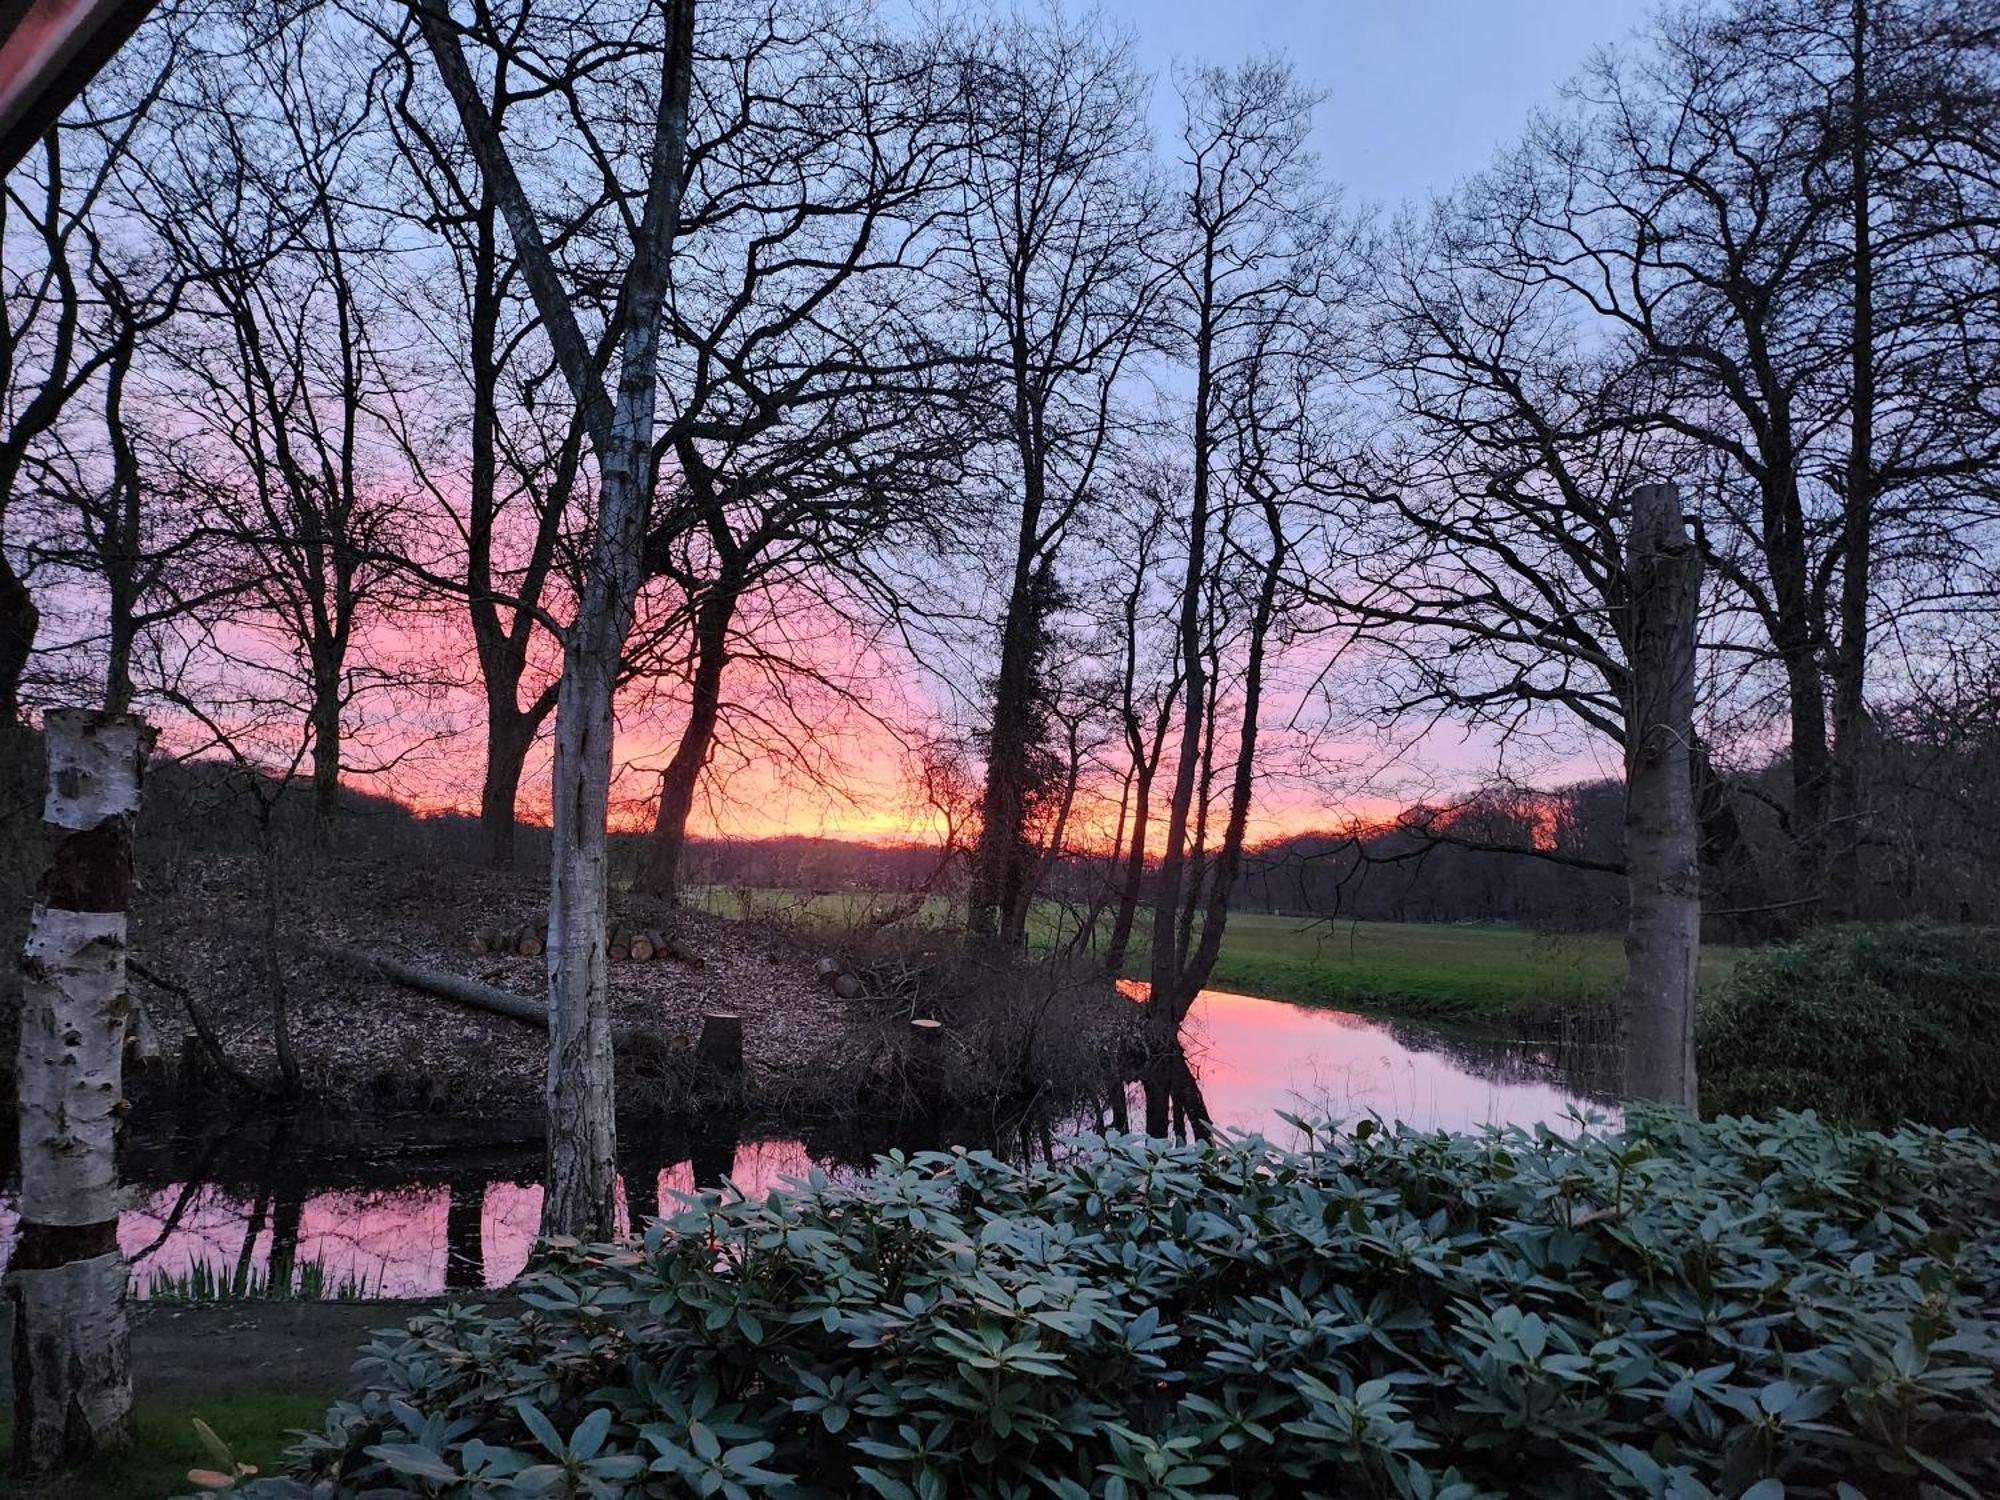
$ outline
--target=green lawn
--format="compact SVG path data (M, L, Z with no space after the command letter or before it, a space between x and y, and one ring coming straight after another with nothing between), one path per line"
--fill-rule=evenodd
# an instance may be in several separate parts
M1218 989L1307 1003L1447 1018L1498 1014L1526 1002L1590 999L1612 995L1623 971L1622 939L1613 934L1550 934L1493 925L1320 922L1254 913L1232 912L1211 984ZM1715 982L1733 960L1733 950L1709 948L1702 959L1703 983Z
M240 1463L255 1465L264 1473L272 1473L277 1457L296 1440L290 1429L319 1430L336 1389L311 1392L284 1391L219 1393L189 1404L180 1400L150 1402L141 1397L136 1412L137 1442L130 1450L97 1461L81 1471L45 1485L25 1485L6 1492L28 1500L163 1500L195 1491L187 1477L190 1469L214 1467L216 1461L194 1433L193 1420L197 1415L217 1432ZM0 1455L11 1450L11 1420L0 1416Z
M1616 934L1550 934L1497 925L1325 921L1235 911L1210 983L1216 988L1275 999L1438 1019L1495 1017L1525 1003L1605 998L1614 992L1623 969L1622 939ZM822 923L832 929L862 925L893 908L897 898L871 893L816 893L710 887L698 893L697 902L717 914ZM1734 949L1709 947L1701 967L1704 985L1717 981L1734 960ZM1125 972L1142 977L1146 971L1145 919ZM937 924L951 919L947 902L928 901L916 920Z

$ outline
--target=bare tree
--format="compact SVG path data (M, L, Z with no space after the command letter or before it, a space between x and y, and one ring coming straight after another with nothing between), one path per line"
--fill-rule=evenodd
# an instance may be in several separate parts
M1182 248L1173 268L1175 297L1193 359L1188 506L1176 618L1181 720L1153 898L1150 992L1164 1028L1176 1030L1217 957L1247 828L1268 652L1291 548L1284 510L1286 493L1321 482L1327 457L1314 415L1329 361L1328 311L1338 303L1355 238L1305 146L1313 101L1281 62L1256 62L1194 75L1184 87L1183 166L1186 179ZM1241 652L1237 737L1232 761L1219 761L1224 659L1232 650ZM1220 770L1230 779L1219 842L1208 845L1211 781ZM1231 616L1241 610L1242 639L1227 643ZM1198 940L1193 936L1205 878L1208 895Z
M1465 716L1506 736L1533 734L1548 714L1619 744L1628 768L1624 818L1631 968L1626 996L1635 1092L1687 1104L1694 1097L1690 1038L1699 886L1693 866L1692 617L1700 570L1685 545L1671 495L1648 489L1649 513L1627 502L1650 472L1674 472L1688 450L1680 436L1633 422L1626 383L1635 377L1614 351L1583 355L1560 295L1486 266L1480 225L1441 204L1423 231L1406 231L1381 280L1381 320L1374 336L1402 413L1391 440L1378 448L1380 483L1332 546L1347 556L1333 594L1346 617L1372 626L1370 671L1390 685L1395 714Z
M1732 637L1738 696L1753 711L1767 663L1789 741L1791 794L1784 808L1802 896L1837 912L1852 901L1860 827L1855 786L1839 763L1865 740L1866 683L1880 623L1961 593L1937 528L1991 525L1970 502L1993 458L1991 415L1965 382L1985 380L1984 340L1964 337L1992 297L1990 67L1991 28L1963 24L1977 8L1806 0L1750 0L1670 15L1635 53L1603 60L1583 81L1579 111L1541 122L1518 157L1482 186L1487 263L1518 285L1557 288L1588 323L1587 338L1620 345L1647 375L1627 390L1634 418L1685 434L1700 450L1686 461L1709 569L1753 631Z
M155 324L170 310L179 285L171 270L134 262L118 230L120 185L135 156L154 147L153 115L184 52L190 27L172 6L143 31L65 120L48 133L38 154L9 177L0 204L0 237L8 263L0 303L0 540L38 446L77 403L87 404L108 363L128 358L134 331ZM19 714L21 681L34 648L40 610L4 546L0 545L0 724L11 724Z
M673 334L670 434L662 439L663 486L648 547L648 567L687 595L692 636L685 721L666 767L640 888L672 899L695 792L725 713L724 675L733 659L748 655L773 670L780 662L737 629L747 597L827 596L865 566L865 553L910 533L939 532L950 522L957 459L965 447L962 357L937 336L939 224L961 165L952 74L938 34L898 40L865 15L826 5L800 16L773 4L734 19L715 39L731 66L701 87L669 316Z
M336 820L349 710L355 697L383 679L359 648L366 627L385 605L394 575L381 559L398 551L406 480L374 415L399 379L402 362L371 284L371 264L383 251L380 222L356 208L358 180L366 170L358 144L370 121L366 96L326 96L321 80L339 66L340 36L319 17L244 37L242 67L217 71L207 96L176 133L171 154L150 170L149 226L191 284L181 312L159 341L163 371L198 434L172 448L186 463L178 483L225 497L215 510L255 605L237 625L268 640L274 661L288 661L312 736L310 761L315 815L324 834Z
M1025 834L1033 781L1036 669L1061 591L1056 565L1073 520L1093 495L1118 425L1119 377L1147 329L1157 277L1140 253L1152 234L1157 207L1148 174L1140 84L1125 51L1087 28L1054 18L1041 26L1010 20L966 61L964 84L970 164L955 253L963 301L977 322L971 340L988 358L994 375L990 404L998 433L991 484L1014 525L1004 564L999 647L985 734L986 785L969 899L968 934L973 942L1017 941L1025 926L1029 850Z
M556 706L557 678L542 669L540 646L556 641L551 612L571 588L567 529L573 522L584 436L577 407L560 388L520 259L512 253L497 191L454 126L455 107L435 76L405 50L395 49L385 74L391 130L411 183L401 211L435 235L448 259L447 273L410 280L404 292L411 316L433 332L436 378L409 392L392 392L394 428L424 491L447 521L456 556L394 559L440 593L463 601L483 688L486 728L480 807L482 854L489 867L513 866L518 796L528 754ZM504 131L517 86L510 53L502 48L479 83L494 130Z
M520 28L499 28L483 16L468 30L453 19L446 0L415 0L414 13L483 176L491 182L543 326L597 462L597 510L575 615L564 637L552 790L554 850L550 884L548 1174L543 1211L544 1233L609 1237L616 1231L616 1126L607 965L602 938L607 911L606 823L612 766L613 693L640 583L656 437L662 330L685 171L695 29L694 0L664 0L545 31L525 9ZM610 209L604 232L617 250L600 341L586 336L580 315L586 278L563 264L516 168L509 133L497 125L467 55L468 38L490 57L509 51L546 111L570 127L576 161ZM640 163L643 180L629 182L621 168ZM615 387L604 378L615 361Z

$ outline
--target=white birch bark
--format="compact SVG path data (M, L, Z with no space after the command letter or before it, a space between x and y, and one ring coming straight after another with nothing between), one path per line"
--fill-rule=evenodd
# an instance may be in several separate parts
M1686 533L1675 485L1641 485L1633 491L1626 560L1630 608L1630 694L1626 746L1625 858L1628 884L1627 970L1622 999L1627 1096L1694 1109L1698 1101L1694 1033L1700 922L1698 829L1692 781L1696 630L1701 578L1700 557Z
M668 0L644 210L633 232L616 322L608 335L618 352L616 390L607 390L535 213L467 62L447 0L418 0L418 17L474 153L499 203L547 336L584 419L600 469L597 523L575 617L565 640L552 777L553 838L547 966L550 1043L547 1094L547 1173L541 1225L543 1235L607 1240L616 1233L615 1081L604 934L607 911L606 825L612 757L614 685L638 590L656 426L661 329L684 176L695 0Z
M22 956L22 1027L17 1062L21 1226L6 1289L14 1313L15 1463L27 1474L45 1473L130 1441L132 1404L125 1311L126 1269L116 1238L119 1191L115 1155L128 1015L125 968L131 872L131 824L152 732L136 718L62 709L46 716L48 790L44 813L51 856Z

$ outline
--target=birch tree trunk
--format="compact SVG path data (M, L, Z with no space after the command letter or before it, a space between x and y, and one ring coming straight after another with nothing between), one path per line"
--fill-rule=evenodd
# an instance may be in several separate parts
M694 30L694 0L671 0L664 8L664 44L643 211L631 232L630 257L606 339L617 351L616 391L605 389L601 362L580 328L569 288L468 65L447 0L418 0L417 16L476 158L508 225L524 275L599 464L597 521L574 618L565 638L554 747L548 977L547 1173L541 1223L542 1235L608 1240L617 1234L615 1094L606 951L608 798L612 767L615 681L641 578L656 425L663 312L684 181Z
M1626 560L1630 607L1630 703L1626 744L1627 969L1622 1006L1627 1097L1695 1108L1697 1100L1694 1024L1700 920L1699 841L1692 773L1695 646L1701 575L1700 556L1685 532L1675 485L1641 485L1633 491Z
M122 1060L128 1009L125 981L127 913L132 885L131 841L143 767L154 733L135 717L59 709L46 715L48 790L44 813L51 855L22 956L22 1019L17 1068L21 1178L20 1235L5 1285L14 1320L15 1464L22 1473L44 1474L131 1441L132 1401L125 1305L127 1270L117 1242L118 1188L114 1132L123 1107Z

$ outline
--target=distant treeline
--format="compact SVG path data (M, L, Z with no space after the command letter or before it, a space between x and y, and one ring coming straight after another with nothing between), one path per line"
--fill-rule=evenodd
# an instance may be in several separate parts
M1505 922L1563 931L1613 930L1624 922L1621 783L1601 779L1551 790L1490 785L1453 802L1413 805L1393 819L1296 834L1248 849L1230 903L1238 909L1409 922ZM1868 752L1866 785L1873 832L1863 847L1865 920L2000 921L2000 772L2000 707L1980 694L1941 709L1934 703L1883 714ZM1753 941L1786 935L1811 918L1803 878L1785 827L1789 765L1781 755L1761 767L1703 783L1703 885L1713 937ZM831 838L783 838L697 842L693 869L696 882L816 890L933 888L940 896L963 894L961 862L928 845L864 845ZM1070 851L1046 874L1042 888L1051 897L1084 908L1109 899L1114 876L1101 854Z

